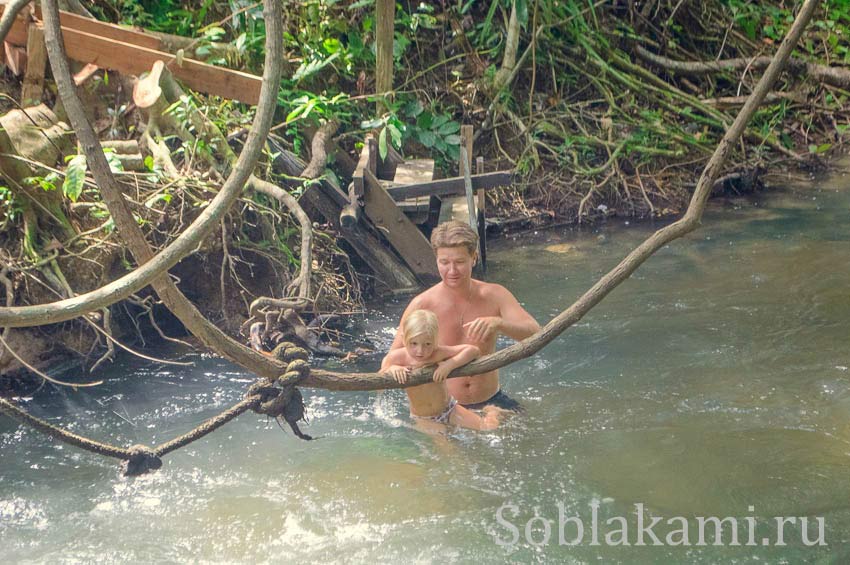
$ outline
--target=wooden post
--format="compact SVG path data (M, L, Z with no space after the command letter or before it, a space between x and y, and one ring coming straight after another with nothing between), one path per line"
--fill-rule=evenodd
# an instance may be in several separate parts
M385 112L384 97L386 93L392 90L393 64L394 25L395 7L395 0L376 0L376 16L375 20L376 38L376 91L378 95L377 106L377 115L381 115Z
M480 261L479 263L481 272L486 272L486 220L485 216L486 200L485 192L482 188L477 191L477 204L478 208L477 221L479 240ZM476 158L476 175L484 175L484 158L480 156Z
M467 166L466 170L471 174L472 169L473 133L474 133L472 125L462 125L460 131L460 139L461 137L460 145L466 149L467 162ZM462 164L459 164L459 176L464 176L464 169L462 168Z
M42 27L35 23L30 23L28 27L27 46L27 64L22 88L21 103L23 107L38 105L41 101L44 85L44 80L47 58L47 53L44 38L44 32Z

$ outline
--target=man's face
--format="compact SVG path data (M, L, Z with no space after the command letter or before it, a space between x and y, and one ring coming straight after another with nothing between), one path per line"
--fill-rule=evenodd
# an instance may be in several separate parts
M467 284L471 277L474 258L465 247L441 247L436 250L436 257L439 274L444 284L451 288L462 288Z

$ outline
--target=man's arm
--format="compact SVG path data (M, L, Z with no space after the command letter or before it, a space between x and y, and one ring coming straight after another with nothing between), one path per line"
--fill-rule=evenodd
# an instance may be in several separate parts
M524 339L539 331L541 327L539 323L521 306L512 293L503 287L497 287L497 294L499 297L499 305L501 321L499 328L499 332L517 341Z
M500 333L518 341L524 339L540 330L540 326L532 316L521 306L513 295L501 285L490 285L485 299L492 301L499 309L499 316L483 316L463 325L471 341L483 343Z

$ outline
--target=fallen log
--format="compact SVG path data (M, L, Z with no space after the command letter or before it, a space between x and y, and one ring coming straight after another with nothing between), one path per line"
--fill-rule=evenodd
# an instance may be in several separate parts
M771 57L765 56L750 58L740 58L702 62L679 61L653 53L638 44L634 49L639 57L652 64L674 73L697 76L727 71L738 71L746 69L755 70L761 70L767 67L772 61ZM850 88L850 69L824 65L808 62L802 59L792 57L786 65L788 70L804 74L818 81L845 89Z

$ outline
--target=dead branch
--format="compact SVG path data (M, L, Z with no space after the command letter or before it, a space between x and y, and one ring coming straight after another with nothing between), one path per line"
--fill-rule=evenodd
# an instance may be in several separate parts
M218 223L239 195L257 160L270 127L275 105L282 51L281 10L279 0L267 0L264 11L267 29L266 44L266 61L260 100L254 123L243 150L222 189L200 216L166 249L154 256L124 199L120 186L111 172L100 145L75 91L61 37L56 0L45 0L43 7L46 37L51 63L59 92L86 156L89 165L118 231L140 264L130 275L75 300L70 313L66 310L59 315L50 311L68 300L36 307L37 317L68 319L81 311L89 311L98 300L104 299L106 304L125 297L148 283L152 283L163 302L194 335L216 352L264 377L275 378L281 374L283 366L231 339L203 316L179 290L167 274L167 269L194 249ZM18 315L13 322L21 323Z
M244 148L223 187L193 223L168 246L132 272L96 290L74 298L41 305L0 309L0 326L19 327L64 321L103 307L125 298L150 283L196 248L217 224L240 194L256 162L269 129L278 85L280 48L279 28L280 10L277 0L268 0L266 23L278 31L267 35L266 51L268 60L264 68L262 96L255 119ZM63 99L73 100L78 111L76 117L85 116L76 96L61 42L55 0L45 2L45 26L52 52L50 58L57 81L62 84ZM92 131L83 145L93 172L98 169L98 176L109 169L95 135ZM115 186L115 179L109 174L110 179L100 178L114 189L116 200L120 201L120 187ZM211 330L201 332L200 338L213 340L210 334L216 333ZM238 350L228 345L227 351L238 355ZM273 369L266 361L263 365L266 371ZM105 182L98 182L102 190ZM117 212L111 212L114 219Z
M301 248L300 273L292 283L293 287L297 286L299 290L298 296L303 302L311 297L312 260L312 223L296 199L288 192L271 183L253 176L249 180L248 188L277 200L287 208L297 219L301 227Z
M21 11L31 0L11 0L4 8L3 14L0 18L0 45L4 42L18 15Z
M703 62L678 61L651 52L639 45L635 45L635 50L639 57L652 64L663 68L674 73L696 76L727 71L739 71L744 69L759 70L766 68L771 62L773 58L766 56L751 58L741 58ZM801 59L792 57L787 64L789 70L799 73L803 73L811 78L821 82L842 88L850 88L850 70L843 68L811 63Z
M325 123L317 130L312 139L311 146L311 158L310 162L302 172L300 176L309 179L315 179L322 175L326 166L328 157L327 148L332 136L334 135L339 125L334 119Z

